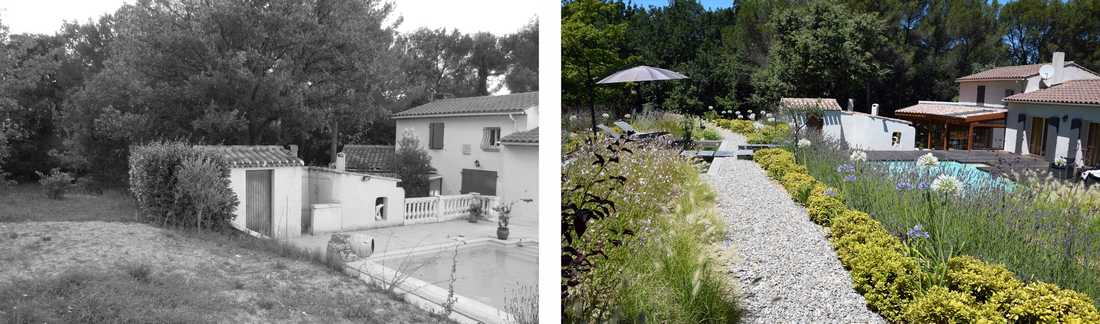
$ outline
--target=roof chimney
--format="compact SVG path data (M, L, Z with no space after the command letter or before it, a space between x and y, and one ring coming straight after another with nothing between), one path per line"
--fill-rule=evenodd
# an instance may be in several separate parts
M847 105L847 111L852 112L854 111L854 99L850 98L848 98Z
M340 153L337 153L337 158L334 164L335 164L335 169L341 171L346 171L346 153L342 152L338 152Z
M879 104L875 103L871 105L871 115L876 116L880 115L879 114Z
M290 155L295 156L293 157L298 157L298 145L291 144L289 147Z
M1063 52L1054 52L1053 55L1052 64L1054 68L1054 74L1051 78L1050 83L1051 85L1058 84L1062 83L1063 76L1065 53Z

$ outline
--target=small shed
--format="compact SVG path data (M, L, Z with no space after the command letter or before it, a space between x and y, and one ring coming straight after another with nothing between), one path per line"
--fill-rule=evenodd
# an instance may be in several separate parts
M915 129L909 121L879 116L877 104L873 105L871 114L854 111L853 106L844 111L835 99L827 98L782 98L779 106L789 111L821 111L821 116L796 117L794 121L797 125L802 125L811 130L821 132L824 137L846 143L849 147L868 150L899 151L915 150Z
M271 237L291 237L300 235L301 231L302 188L306 173L305 162L297 157L297 146L292 145L288 148L276 145L246 146L242 145L199 146L219 153L228 161L230 168L230 188L237 195L240 202L232 225L238 229L256 236Z

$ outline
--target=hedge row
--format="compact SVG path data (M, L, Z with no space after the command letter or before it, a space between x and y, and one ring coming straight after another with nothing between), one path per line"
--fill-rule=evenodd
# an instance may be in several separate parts
M745 135L749 144L771 144L778 143L790 133L790 127L785 123L774 123L765 126L758 129L754 121L738 119L719 119L714 122L719 126L744 135Z
M238 205L238 199L229 187L229 165L221 155L181 142L155 142L150 144L132 147L129 162L130 169L129 173L130 189L147 220L161 225L184 226L215 229L226 228L235 216L234 211Z
M900 239L890 234L882 224L865 213L847 208L838 192L815 179L807 173L805 167L797 163L793 154L785 149L765 149L754 153L754 160L765 169L770 177L780 182L795 200L805 205L812 220L817 224L831 228L828 238L834 246L842 263L849 269L855 287L865 298L869 306L892 322L929 322L942 323L965 322L993 323L1014 322L1030 323L1043 322L1100 323L1100 315L1087 295L1043 282L1024 283L1001 264L989 264L970 256L956 256L949 259L945 285L929 285L933 275L922 270L917 259Z

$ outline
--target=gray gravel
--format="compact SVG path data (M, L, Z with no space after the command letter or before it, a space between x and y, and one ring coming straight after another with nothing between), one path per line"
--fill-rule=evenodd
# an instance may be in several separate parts
M881 316L867 309L865 299L853 289L849 273L842 266L826 237L826 229L811 222L804 208L795 203L781 186L768 178L764 171L753 162L734 158L716 158L712 164L707 176L718 192L718 210L728 220L727 245L735 259L728 270L731 277L738 283L744 323L885 323ZM735 150L737 144L746 142L743 136L726 132L722 150Z

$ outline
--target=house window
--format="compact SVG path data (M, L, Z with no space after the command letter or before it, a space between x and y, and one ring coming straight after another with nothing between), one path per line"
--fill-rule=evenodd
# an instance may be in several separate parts
M979 105L983 105L985 101L985 93L986 87L984 86L978 86L977 88L977 92L976 103Z
M501 129L498 127L488 127L483 129L483 140L481 145L483 150L499 150L501 134Z
M435 150L443 149L444 123L430 123L429 136L429 148Z
M387 198L383 197L378 197L375 201L375 220L386 220L386 202Z
M896 146L900 144L901 142L902 137L902 133L900 132L892 132L891 140L891 144L892 146Z

